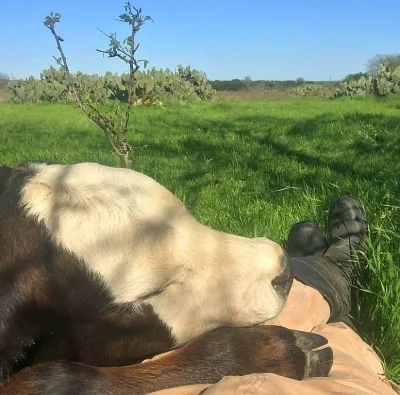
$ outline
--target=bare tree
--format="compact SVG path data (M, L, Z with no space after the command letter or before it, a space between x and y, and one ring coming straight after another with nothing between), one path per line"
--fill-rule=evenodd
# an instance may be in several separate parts
M11 79L11 77L6 73L0 72L0 88L4 88Z
M390 67L391 70L393 70L398 66L400 66L400 54L378 54L373 57L367 61L366 66L366 72L372 75L378 75L379 73L380 67L382 64L386 66Z
M148 62L145 60L137 60L136 53L139 47L135 40L137 33L146 21L152 20L150 16L142 16L142 9L133 7L128 0L124 5L125 13L119 15L118 21L129 24L130 28L130 34L122 43L118 40L115 33L107 34L100 30L104 34L109 38L109 49L105 50L95 50L111 58L119 58L129 66L129 76L128 97L126 103L119 100L115 99L113 103L101 103L92 93L93 87L88 87L78 83L73 77L69 69L66 57L61 44L64 40L58 35L55 29L55 25L60 21L61 17L59 13L51 14L45 18L44 24L51 32L56 42L57 48L60 54L58 58L54 57L56 61L65 72L67 76L68 86L69 92L74 96L77 106L94 122L103 130L114 152L120 159L123 166L127 168L131 167L132 162L130 158L132 147L126 138L127 133L129 129L129 122L135 97L135 92L134 88L135 80L135 73L139 70L141 62L146 67ZM105 113L104 108L111 105L114 111Z

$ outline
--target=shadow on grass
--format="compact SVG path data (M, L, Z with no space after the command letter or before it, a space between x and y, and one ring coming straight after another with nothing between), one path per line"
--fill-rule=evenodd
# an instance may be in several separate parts
M377 115L359 114L347 115L339 119L333 115L328 114L305 120L294 122L290 119L279 118L260 114L256 115L220 120L201 119L194 117L179 125L187 132L178 139L179 150L176 146L169 145L167 140L162 143L149 142L150 152L159 153L172 159L187 155L198 163L211 158L215 172L221 171L232 165L233 153L237 154L240 166L253 171L262 171L264 167L257 155L266 149L272 149L277 158L288 159L312 168L327 167L340 177L344 176L356 179L360 179L379 185L383 178L392 176L395 163L390 163L390 158L378 158L373 167L363 166L363 158L368 159L373 155L382 154L395 157L400 154L400 118ZM347 144L335 159L324 156L324 149L330 153L333 147L340 149L343 142ZM311 152L303 149L297 140L301 136L311 148ZM327 128L330 128L330 136L326 136ZM259 146L249 148L254 142ZM379 166L380 175L376 174ZM293 174L288 180L293 181ZM199 179L205 174L201 173Z
M218 175L231 168L237 167L241 176L247 171L258 173L263 177L267 177L273 182L296 186L300 184L314 185L317 170L323 168L329 169L336 174L336 180L329 180L334 183L342 177L366 181L374 185L380 185L396 172L396 158L400 153L400 117L358 113L341 116L331 113L323 114L310 119L297 119L274 116L260 112L242 116L229 116L232 109L228 105L226 118L209 119L194 112L181 118L172 116L166 119L156 114L152 119L151 130L135 125L140 135L139 139L133 135L132 140L135 145L148 144L148 149L139 153L139 165L141 160L157 163L160 157L174 160L174 166L181 166L178 172L178 182L190 182L193 196L217 180L206 179L210 171ZM66 150L75 150L78 145L88 152L88 157L98 158L99 152L106 153L111 151L104 135L100 131L97 135L90 130L68 128L63 135L67 137L63 144ZM300 164L308 169L299 175L285 168L291 164ZM12 132L28 128L27 122L15 120ZM363 161L373 156L377 158L373 165L363 167ZM50 133L46 138L54 144L58 141L58 137ZM333 158L330 151L344 149ZM164 136L160 131L166 128L168 132Z

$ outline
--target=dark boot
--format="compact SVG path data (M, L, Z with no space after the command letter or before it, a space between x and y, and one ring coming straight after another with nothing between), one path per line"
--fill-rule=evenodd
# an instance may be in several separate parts
M323 231L316 222L304 221L293 225L289 233L286 247L286 251L290 257L303 257L317 255L323 255L328 247L328 242Z
M328 322L344 322L353 328L348 315L351 309L351 275L354 268L351 259L352 249L364 249L364 238L368 231L368 227L365 214L360 202L352 197L344 196L335 201L330 207L328 219L328 228L330 244L324 255L319 255L291 258L294 276L297 280L318 290L327 301L331 309L331 315Z

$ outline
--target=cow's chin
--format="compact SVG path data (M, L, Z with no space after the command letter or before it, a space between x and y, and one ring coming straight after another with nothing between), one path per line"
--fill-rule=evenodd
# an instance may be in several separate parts
M294 278L290 275L285 286L277 289L273 282L265 280L253 283L249 287L240 286L235 282L199 293L199 281L195 282L186 281L178 284L172 284L162 291L146 299L145 302L150 304L159 318L171 331L177 345L181 345L202 334L221 326L230 327L245 327L263 323L277 316L285 305L290 288Z

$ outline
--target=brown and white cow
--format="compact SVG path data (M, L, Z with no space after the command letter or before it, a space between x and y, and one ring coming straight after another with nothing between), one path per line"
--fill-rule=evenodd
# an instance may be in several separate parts
M0 329L0 375L8 378L0 386L0 394L139 394L183 384L219 381L223 376L261 372L270 372L297 379L328 374L332 363L331 348L312 350L327 343L323 337L271 326L261 327L256 325L277 315L284 305L293 280L288 257L276 243L263 238L252 239L224 233L202 225L191 215L180 200L154 180L138 172L91 163L67 165L38 163L25 163L14 169L0 168ZM175 348L179 349L160 360L137 364L145 358Z

